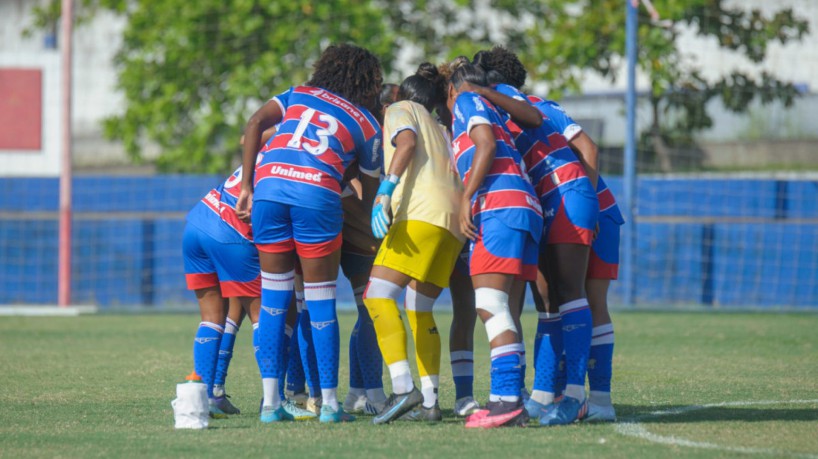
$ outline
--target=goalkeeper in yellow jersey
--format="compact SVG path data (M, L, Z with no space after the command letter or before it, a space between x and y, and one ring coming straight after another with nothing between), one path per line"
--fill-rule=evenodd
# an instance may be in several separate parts
M400 418L433 422L442 420L437 398L441 350L439 334L432 314L433 304L443 288L448 286L449 278L465 240L459 229L458 215L462 192L460 181L451 164L449 142L445 129L430 113L446 103L445 80L431 63L423 63L415 74L405 79L399 88L398 101L386 110L384 125L384 169L388 174L380 186L372 209L372 229L375 236L384 239L377 254L364 297L364 302L374 323L380 349L391 375L393 392L383 409L374 419L375 424L387 423ZM408 362L406 333L396 301L406 287L405 309L414 340L421 385L420 392L415 386Z

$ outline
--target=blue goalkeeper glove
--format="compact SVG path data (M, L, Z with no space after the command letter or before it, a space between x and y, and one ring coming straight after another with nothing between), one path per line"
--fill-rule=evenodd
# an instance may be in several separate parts
M374 201L372 210L371 223L372 231L374 236L379 239L383 239L386 235L391 224L391 218L389 215L391 204L391 197L399 181L399 177L395 175L391 174L381 182Z

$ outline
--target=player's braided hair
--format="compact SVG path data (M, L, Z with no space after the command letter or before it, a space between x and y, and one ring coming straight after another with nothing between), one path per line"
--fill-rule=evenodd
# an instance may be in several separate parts
M487 72L492 72L491 80L497 79L504 83L511 85L519 89L524 86L527 75L527 71L515 53L501 46L496 46L489 51L480 51L474 55L473 63L481 67ZM497 75L492 73L497 71Z
M438 71L434 65L428 62L423 62L418 68L415 74L408 77L401 83L398 94L398 100L410 100L422 105L430 112L438 105L445 103L446 97L446 80Z
M346 44L330 45L321 55L315 64L312 76L306 85L325 89L341 96L353 103L376 113L378 109L379 94L382 84L381 64L378 58L368 50L357 46Z

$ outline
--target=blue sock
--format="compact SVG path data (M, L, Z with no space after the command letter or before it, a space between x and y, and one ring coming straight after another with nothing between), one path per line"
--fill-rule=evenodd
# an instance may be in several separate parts
M612 366L612 361L614 345L614 334L613 325L609 323L593 328L593 335L591 343L590 354L588 365L588 379L591 392L610 392L611 388Z
M511 344L500 346L491 350L491 374L490 401L498 401L500 400L513 402L519 400L520 392L520 370L519 365L522 346L519 342Z
M280 383L278 387L279 391L279 396L282 401L286 399L285 394L285 381L288 373L289 359L291 352L291 345L293 333L293 329L289 324L285 324L285 328L284 332L285 338L285 349L283 353L283 363L282 372L279 378Z
M527 368L526 357L526 353L524 347L526 343L522 342L518 344L520 344L523 348L520 354L520 388L523 389L526 387L526 380L525 382Z
M254 356L260 371L261 368L261 363L259 359L258 353L259 349L258 342L258 330L259 326L258 322L251 325L253 330L252 335L252 341L254 352Z
M289 351L286 382L287 390L295 394L304 393L306 377L300 355L299 342L298 333L293 333L289 343ZM300 320L301 312L299 312L296 322L296 328Z
M537 328L534 347L534 364L535 372L533 390L546 392L554 394L556 390L556 381L558 370L559 357L563 353L562 331L561 322L559 314L540 313Z
M360 314L355 324L350 335L348 352L349 362L349 386L351 391L355 389L360 390L364 389L364 383L359 360L358 357L358 341L361 321Z
M373 322L362 300L358 301L358 295L356 295L359 323L356 354L360 369L364 388L368 390L383 388L383 361L379 346L377 341L377 337Z
M310 314L308 308L303 308L298 327L299 350L306 381L311 397L318 397L320 393L321 389L319 381L318 370L315 349L312 336L312 328L310 322Z
M217 367L213 385L225 385L229 365L232 358L233 350L236 337L239 327L234 321L227 317L220 347Z
M336 312L336 281L330 281L317 283L304 283L305 301L309 310L312 329L312 335L318 367L319 378L323 403L337 410L337 392L340 343L339 328Z
M473 369L473 352L466 350L450 351L450 358L456 394L456 400L465 397L473 397L473 382L474 378Z
M585 400L585 379L592 335L592 318L587 299L582 298L565 303L559 307L563 333L563 340L565 351L566 386L565 395L580 400Z
M218 359L220 343L224 329L221 325L210 322L203 321L199 325L194 342L193 349L194 371L201 377L203 382L207 385L208 397L213 398L212 391Z
M262 272L261 310L259 318L258 341L258 359L260 363L260 370L262 379L272 378L280 380L286 368L284 364L284 353L286 345L285 328L287 311L290 304L293 286L294 272L284 273L270 273Z

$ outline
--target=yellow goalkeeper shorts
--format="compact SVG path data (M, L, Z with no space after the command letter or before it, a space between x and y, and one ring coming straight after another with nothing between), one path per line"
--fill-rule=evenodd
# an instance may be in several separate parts
M431 283L444 289L449 286L449 278L463 245L457 238L446 229L422 221L410 220L397 222L392 225L380 246L374 264L386 267L407 275L419 281Z

